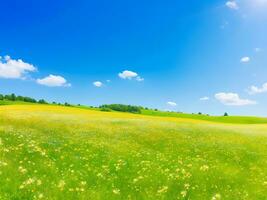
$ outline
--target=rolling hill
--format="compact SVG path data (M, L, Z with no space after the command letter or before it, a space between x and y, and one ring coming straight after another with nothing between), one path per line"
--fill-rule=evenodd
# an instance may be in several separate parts
M265 199L267 195L267 139L266 135L267 129L266 119L251 117L214 117L180 114L168 114L159 112L136 114L113 112L101 112L97 110L50 105L19 105L0 105L0 199L213 199Z

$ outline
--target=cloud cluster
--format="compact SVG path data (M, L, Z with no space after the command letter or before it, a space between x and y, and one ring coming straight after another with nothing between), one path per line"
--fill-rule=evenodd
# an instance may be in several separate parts
M99 81L95 81L94 83L93 81L93 85L96 87L102 87L103 85L103 83Z
M36 82L41 85L44 85L50 87L70 87L71 85L72 84L68 83L64 77L56 75L50 75L41 79L37 79Z
M250 87L248 91L248 93L252 95L257 94L263 93L267 92L267 83L264 83L261 87L253 86Z
M246 63L250 61L250 57L243 57L239 60L241 61L239 62Z
M174 107L178 106L177 105L177 103L169 101L168 103L167 101L167 105Z
M215 98L223 104L229 106L237 106L254 105L258 103L256 102L251 100L245 99L241 99L237 93L217 93L216 95L215 93Z
M134 79L138 81L144 81L144 78L141 77L135 72L127 70L124 70L124 71L118 74L119 77L123 79L127 79L131 80Z
M27 73L36 71L38 69L31 64L25 62L20 59L16 60L13 59L9 56L5 56L3 60L1 56L0 59L0 78L11 79L25 79Z
M239 7L236 1L227 1L225 5L229 8L234 10L238 10L239 8Z

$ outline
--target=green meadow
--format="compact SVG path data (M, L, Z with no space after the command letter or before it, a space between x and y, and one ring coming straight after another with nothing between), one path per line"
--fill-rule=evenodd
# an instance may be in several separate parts
M142 111L142 114L134 114L114 112L102 112L97 110L51 105L5 105L10 103L2 101L0 108L0 200L37 199L90 199L94 200L101 199L123 199L143 200L167 199L216 200L221 199L238 200L267 199L267 119L254 117L217 117L150 111Z

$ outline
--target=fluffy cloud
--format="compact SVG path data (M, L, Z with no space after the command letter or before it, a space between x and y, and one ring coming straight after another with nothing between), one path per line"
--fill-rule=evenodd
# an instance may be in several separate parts
M144 78L141 77L135 72L127 70L124 70L124 71L118 74L119 77L123 79L127 79L131 80L134 79L138 81L144 81Z
M225 5L229 8L234 10L238 10L239 8L239 7L236 1L227 1Z
M242 58L241 58L240 62L245 63L249 62L250 61L250 57L244 57Z
M208 97L204 96L206 97L202 97L201 96L200 101L208 101L209 99L209 97Z
M96 87L102 87L103 85L103 83L99 81L95 81L94 83L93 81L93 85Z
M167 102L168 105L174 107L178 105L174 102Z
M267 92L267 83L264 83L261 87L253 86L250 87L248 91L248 93L252 95L256 94L263 93Z
M13 79L25 79L26 74L30 72L33 72L37 70L33 65L25 62L20 59L16 60L11 59L11 57L9 56L5 56L3 60L1 56L0 59L0 78Z
M216 95L215 93L215 98L223 104L225 105L232 106L237 106L254 105L258 103L256 102L251 100L245 99L241 99L238 94L234 93L217 93Z
M72 85L69 83L67 83L66 79L64 77L55 75L50 75L42 79L37 79L37 83L43 85L50 87L69 87Z

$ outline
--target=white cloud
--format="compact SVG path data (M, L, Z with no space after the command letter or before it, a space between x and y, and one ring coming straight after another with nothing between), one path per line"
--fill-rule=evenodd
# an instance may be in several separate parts
M99 81L95 81L94 83L93 81L93 85L96 87L102 87L103 85L103 83Z
M225 5L229 8L234 10L238 10L239 8L239 7L236 1L227 1Z
M168 105L174 107L178 105L174 102L167 102Z
M267 92L267 83L264 83L261 87L253 86L250 87L248 91L248 93L252 95L257 94L263 93Z
M11 57L9 56L5 56L3 61L2 56L0 59L0 78L13 79L25 79L25 75L30 72L33 72L37 70L33 65L25 62L20 59L16 60L11 59Z
M200 101L208 101L209 99L209 97L205 96L206 97L202 97L201 96Z
M237 106L254 105L258 103L256 102L251 100L245 99L241 99L238 94L234 93L217 93L216 95L215 93L215 98L223 104L225 105L232 106Z
M263 50L260 48L255 48L255 50L254 48L255 52L261 52Z
M250 57L242 57L240 61L240 62L245 63L249 62L250 61Z
M141 77L135 72L127 70L124 70L124 71L118 74L119 77L123 79L127 79L131 80L134 79L138 81L144 81L144 78Z
M69 83L67 83L66 79L64 77L55 75L50 75L42 79L37 79L37 83L43 85L50 87L69 87L72 85Z
M136 79L136 80L140 82L145 80L143 79L145 78L142 78L138 76Z

